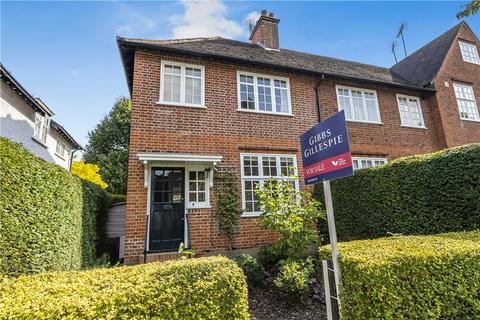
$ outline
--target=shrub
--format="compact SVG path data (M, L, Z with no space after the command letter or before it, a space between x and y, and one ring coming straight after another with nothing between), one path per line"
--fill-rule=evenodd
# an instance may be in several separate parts
M288 259L281 262L279 272L274 280L274 284L285 297L293 301L301 301L306 293L308 292L310 285L316 279L313 277L314 273L314 261L312 257L309 257L304 260L298 260Z
M265 182L263 186L256 189L262 211L258 224L263 228L280 233L280 238L275 244L275 248L281 251L289 257L297 257L301 256L309 245L319 244L320 237L316 228L317 222L325 216L320 209L320 203L312 197L309 192L297 192L290 179L299 179L293 176L283 180L270 179Z
M255 258L250 255L246 254L241 254L234 257L233 259L242 270L247 278L249 285L256 286L262 283L265 275L264 270L261 264Z
M2 298L0 305L0 319L7 319L170 319L248 319L247 287L243 273L232 260L219 257L204 258L154 263L135 266L104 269L95 269L77 272L49 273L6 280L0 283Z
M265 245L267 246L262 246L258 251L258 260L263 266L265 268L269 269L275 266L279 261L287 258L287 255L282 250L278 248L274 245Z
M342 278L341 298L343 319L480 319L480 231L467 233L445 234L430 236L405 236L339 243ZM320 249L322 256L329 255L329 246L325 246Z
M105 181L103 181L101 176L99 172L101 168L95 164L86 163L83 161L76 161L72 163L72 172L81 178L92 183L97 185L103 189L107 189L108 185Z
M416 234L435 234L445 232L472 230L480 228L480 144L471 144L430 154L397 159L383 166L355 171L354 176L331 182L336 224L339 239L347 240L354 239L366 239L374 237L385 236L389 233ZM316 189L321 195L321 184Z
M90 264L95 259L95 214L97 197L104 191L86 182L82 183L80 179L59 166L45 161L33 155L19 144L14 143L5 138L0 138L0 204L0 274L15 276L49 271L74 270Z

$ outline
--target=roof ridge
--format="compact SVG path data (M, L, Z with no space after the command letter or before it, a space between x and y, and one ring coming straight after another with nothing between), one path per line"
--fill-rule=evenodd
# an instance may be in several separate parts
M390 67L390 69L391 69L405 61L411 57L419 53L421 50L435 42L439 39L446 36L450 32L456 29L457 28L456 32L455 33L455 38L459 31L461 26L465 24L466 26L466 21L461 21L461 22L457 24L440 35L427 43L418 49L416 50L405 58L401 60L397 63Z

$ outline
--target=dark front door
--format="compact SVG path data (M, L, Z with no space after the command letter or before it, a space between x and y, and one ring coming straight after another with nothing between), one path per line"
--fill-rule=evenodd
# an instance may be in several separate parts
M184 168L152 168L152 182L149 243L149 251L177 251L180 243L184 241Z

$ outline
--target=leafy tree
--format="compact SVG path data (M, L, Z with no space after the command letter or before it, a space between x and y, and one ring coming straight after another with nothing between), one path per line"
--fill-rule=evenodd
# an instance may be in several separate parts
M103 189L107 188L108 184L104 181L102 179L101 175L99 174L100 168L98 165L87 163L83 161L78 161L72 163L71 171L78 176L83 179L91 182L99 186Z
M459 19L465 17L471 16L476 14L480 8L480 2L479 0L476 0L472 1L463 6L464 9L461 11L457 13L456 17Z
M309 245L318 245L320 241L320 236L316 227L319 219L325 219L325 215L320 208L320 202L312 197L309 192L297 192L291 181L287 179L277 180L272 178L266 181L262 187L257 187L256 192L258 196L263 213L258 221L259 225L264 228L279 233L281 237L274 245L277 250L293 258L301 256ZM289 178L298 179L298 177L292 176Z
M118 98L111 111L97 125L94 130L88 133L89 141L84 153L83 158L86 162L96 164L100 166L100 174L109 185L108 192L118 194L126 194L127 182L128 153L131 111L131 101L127 98Z

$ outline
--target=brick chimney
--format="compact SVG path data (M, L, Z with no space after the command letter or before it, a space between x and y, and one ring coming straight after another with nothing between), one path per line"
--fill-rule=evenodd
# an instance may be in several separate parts
M279 48L278 24L281 20L274 18L274 13L269 13L265 10L263 10L260 17L257 21L255 26L251 32L249 40L253 43L269 49L274 49L278 50Z

